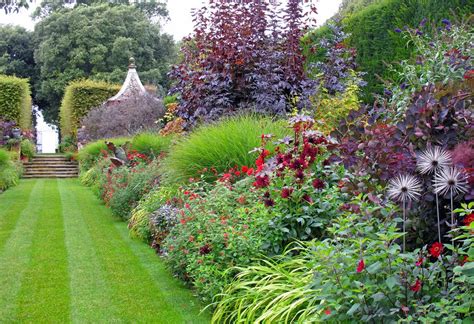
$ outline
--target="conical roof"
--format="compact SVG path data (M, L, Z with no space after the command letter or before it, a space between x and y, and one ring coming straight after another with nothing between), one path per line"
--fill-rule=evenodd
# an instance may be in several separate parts
M140 80L140 79L136 70L135 60L132 56L129 61L128 71L127 76L119 92L114 96L107 100L107 104L110 104L123 101L143 95L147 95L147 92Z

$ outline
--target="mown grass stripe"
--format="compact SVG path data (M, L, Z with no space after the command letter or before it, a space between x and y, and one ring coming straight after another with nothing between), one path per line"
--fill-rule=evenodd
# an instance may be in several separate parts
M22 214L23 210L27 208L27 204L24 203L29 200L31 192L36 183L36 180L23 182L16 190L9 190L2 194L0 194L0 252L11 235L21 214Z
M66 245L68 252L68 266L70 277L71 303L71 318L73 323L89 323L120 322L115 305L110 302L112 298L112 293L109 287L104 268L93 245L91 236L84 221L84 216L81 208L86 201L78 199L71 187L78 184L65 180L59 182L59 190L61 198L62 212L64 222L66 241Z
M44 183L37 181L31 181L27 184L23 183L9 192L2 195L0 198L2 205L6 206L12 199L22 199L26 208L15 209L20 213L14 229L13 229L0 254L0 320L3 322L13 322L17 321L16 313L17 307L16 298L21 288L21 282L31 258L32 252L31 247L37 221L40 216L36 213L38 201L40 201L41 193L44 188ZM34 186L29 194L27 190L23 191L23 187L28 187L28 184Z
M190 298L190 290L179 280L171 276L169 272L161 261L157 262L158 257L152 248L143 249L143 243L139 241L130 240L128 228L119 223L115 225L117 230L125 241L131 241L129 245L132 251L140 261L142 266L153 280L157 288L162 292L162 296L170 304L182 310L183 323L209 323L210 314L206 311L202 312L203 306L196 298Z
M64 230L61 203L59 195L57 180L52 179L38 180L43 186L42 194L35 200L36 208L34 212L38 218L35 228L31 249L31 258L22 281L21 290L17 299L18 308L17 315L18 321L23 322L48 323L64 323L70 321L70 295L67 262L67 253L64 238Z
M183 297L183 302L173 303L168 303L164 292L157 288L155 281L141 263L139 259L131 250L130 245L135 243L129 237L125 238L117 231L116 226L126 226L122 222L114 221L109 210L102 205L98 199L93 196L91 192L79 185L77 181L63 182L68 185L68 190L80 201L82 215L91 237L91 244L95 246L97 253L103 264L110 287L113 292L110 302L117 307L121 319L126 321L150 323L184 323L192 316L198 317L197 311L189 315L183 315L187 310L179 306L194 299L190 293ZM152 261L154 265L159 264L160 260L156 258ZM183 288L177 285L169 289L178 290ZM146 245L141 244L141 249L149 249ZM170 277L168 272L161 275Z

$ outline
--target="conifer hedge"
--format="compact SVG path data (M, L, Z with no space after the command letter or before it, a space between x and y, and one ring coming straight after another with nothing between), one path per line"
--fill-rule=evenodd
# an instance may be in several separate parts
M120 89L120 85L113 85L102 81L84 80L71 82L66 89L60 108L60 120L61 132L63 136L68 135L76 136L77 128L82 118L87 115L90 110L98 106L117 93Z
M12 76L0 75L0 119L7 121L14 121L23 129L31 129L31 103L30 88L28 79L23 79Z

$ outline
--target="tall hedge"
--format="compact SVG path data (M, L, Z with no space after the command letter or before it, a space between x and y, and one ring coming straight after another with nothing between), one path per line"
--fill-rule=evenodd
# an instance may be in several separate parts
M396 27L402 29L406 26L416 28L423 19L427 18L429 22L427 25L441 25L441 19L446 18L455 21L464 19L474 12L474 0L350 0L344 1L342 9L335 17L340 19L345 32L351 35L348 41L349 45L357 50L357 61L360 71L367 72L365 79L369 84L363 89L365 100L372 100L371 93L383 93L383 83L380 78L385 80L392 78L387 64L392 64L408 58L412 55L412 49L407 44L403 36L395 32ZM329 36L327 26L322 26L305 37L312 43L318 43L321 38ZM311 63L320 59L321 52L317 50L314 54L307 51Z
M76 135L78 126L82 118L87 115L91 109L100 105L115 94L120 90L120 86L106 83L101 81L85 80L71 82L66 89L60 108L60 123L62 135Z
M386 63L394 63L410 57L412 50L406 43L402 36L394 31L397 27L402 29L406 26L416 28L425 17L434 25L440 25L443 18L454 20L461 19L474 12L474 0L385 0L373 4L344 18L342 22L345 30L352 35L349 40L351 46L356 47L358 56L357 60L360 70L367 72L366 80L368 81L368 86L365 91L367 96L374 92L379 93L383 92L383 85L377 76L385 79L390 77L390 73Z
M10 121L14 121L23 129L31 129L31 103L30 88L28 80L15 77L12 76L0 75L0 119Z

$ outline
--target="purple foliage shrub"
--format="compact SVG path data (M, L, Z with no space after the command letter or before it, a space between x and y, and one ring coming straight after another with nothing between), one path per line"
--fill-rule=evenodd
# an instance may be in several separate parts
M173 67L170 76L175 81L171 92L180 95L177 113L190 126L199 121L215 120L223 115L229 115L245 109L267 114L282 115L296 107L301 108L309 104L309 98L316 88L315 82L309 79L304 68L305 58L302 52L300 40L307 28L308 15L315 11L311 4L309 12L302 9L304 5L298 0L289 0L283 12L277 12L277 8L266 1L246 1L242 2L226 1L210 1L209 6L196 11L194 15L195 25L193 37L185 40L181 50L183 58L180 64Z
M105 138L110 138L124 136L131 136L144 131L150 131L157 130L158 126L157 121L164 116L165 110L164 106L160 100L151 96L146 95L111 105L104 104L90 111L87 116L83 118L80 129L78 131L78 143L84 143Z

